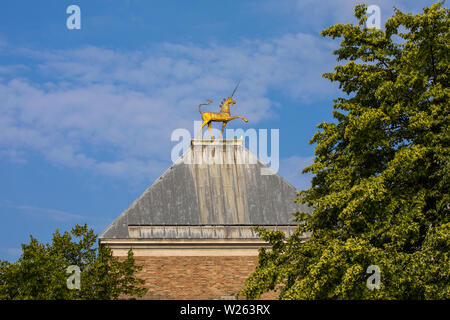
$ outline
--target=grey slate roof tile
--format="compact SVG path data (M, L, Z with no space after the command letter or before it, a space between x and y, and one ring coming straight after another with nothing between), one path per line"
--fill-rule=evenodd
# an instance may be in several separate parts
M187 152L160 177L117 218L108 226L99 237L103 239L113 238L129 238L129 226L155 226L159 225L170 226L193 226L206 225L210 226L255 225L295 225L292 214L297 211L312 212L311 208L304 205L293 203L298 190L277 174L269 175L261 175L261 168L268 167L255 158L242 144L236 143L226 149L209 145L191 146L191 150ZM211 152L212 148L220 149L225 156L231 156L232 163L227 163L223 158L220 163L208 164L193 164L190 157L200 152L204 155ZM245 157L256 160L252 163L239 164L239 160ZM166 238L177 237L168 232ZM188 238L190 233L185 233Z

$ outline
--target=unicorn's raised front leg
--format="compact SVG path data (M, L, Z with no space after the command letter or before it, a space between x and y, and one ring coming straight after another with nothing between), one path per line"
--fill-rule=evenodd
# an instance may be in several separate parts
M237 116L232 116L234 117L230 117L229 120L237 119L238 118L242 119L246 122L248 122L248 121L245 117Z

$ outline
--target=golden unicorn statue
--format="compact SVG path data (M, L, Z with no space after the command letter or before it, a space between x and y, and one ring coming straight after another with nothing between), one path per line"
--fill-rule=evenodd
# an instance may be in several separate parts
M223 99L222 104L221 102L220 108L221 108L219 113L209 112L202 112L200 107L203 105L208 105L214 101L210 100L207 100L207 103L198 105L198 107L202 117L203 122L198 133L198 139L202 138L201 137L202 128L208 123L208 129L210 132L212 139L215 139L212 133L211 126L211 122L222 122L221 138L223 136L223 132L227 123L231 120L238 118L242 119L246 122L249 122L245 117L237 116L230 116L230 105L237 104L232 98L240 83L238 83L231 96L227 98Z

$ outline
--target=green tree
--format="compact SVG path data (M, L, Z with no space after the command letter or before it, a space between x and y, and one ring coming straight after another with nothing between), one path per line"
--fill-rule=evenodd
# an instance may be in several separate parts
M72 230L61 235L57 229L53 236L51 244L42 244L30 235L30 244L22 244L22 254L16 263L10 263L6 261L0 261L0 299L17 299L21 300L36 299L42 300L53 299L116 299L125 295L141 296L148 291L141 285L145 282L134 275L143 267L135 265L132 250L128 252L127 258L122 261L112 255L111 249L106 246L96 247L97 237L92 230L88 229L87 225L82 226L76 225ZM66 272L69 265L77 265L81 271L80 289L69 290L67 286L67 280L71 275Z
M449 99L449 73L450 35L449 10L439 2L414 15L395 10L395 14L386 22L384 30L365 28L366 6L357 4L354 11L359 24L338 24L324 30L322 36L342 39L340 46L334 53L340 62L331 73L324 74L325 78L337 83L346 96L334 99L333 114L336 121L320 123L310 143L316 145L314 163L304 170L313 174L311 189L300 192L296 200L314 207L313 214L295 213L299 226L293 235L286 238L282 233L258 228L259 234L273 246L271 250L260 249L257 267L247 280L245 287L240 293L248 298L257 298L262 293L274 289L278 290L280 299L450 299L450 271L449 174L450 170ZM379 266L381 273L381 289L367 289L367 269L371 265ZM305 242L302 236L306 232L312 232L311 238Z

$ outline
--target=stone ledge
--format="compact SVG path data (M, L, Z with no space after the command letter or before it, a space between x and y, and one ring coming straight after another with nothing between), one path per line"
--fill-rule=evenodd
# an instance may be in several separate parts
M207 146L211 145L215 146L220 145L243 145L243 138L233 139L222 139L216 138L218 139L191 139L191 145L196 146Z
M154 238L171 239L255 239L259 239L260 238L253 229L256 225L174 225L128 225L129 238L139 238L150 239ZM297 227L297 225L262 225L262 227L272 230L281 231L287 236L291 236L294 231Z
M124 239L99 239L99 246L106 245L112 250L114 256L126 256L129 249L133 250L135 256L151 256L155 257L176 256L219 256L223 257L230 256L258 256L259 252L258 249L262 247L270 248L270 244L261 239L151 239L128 238Z

